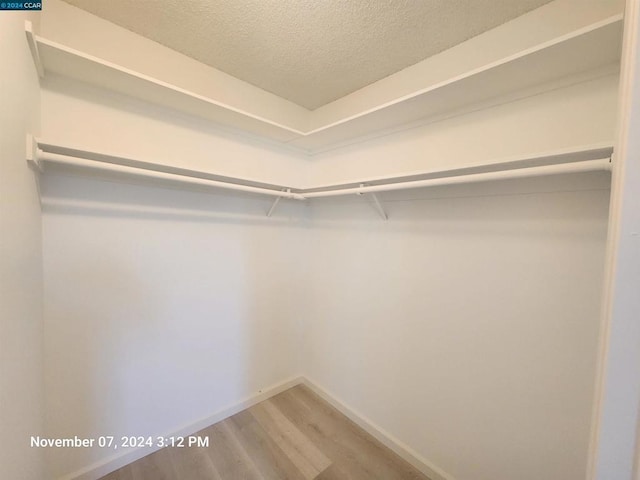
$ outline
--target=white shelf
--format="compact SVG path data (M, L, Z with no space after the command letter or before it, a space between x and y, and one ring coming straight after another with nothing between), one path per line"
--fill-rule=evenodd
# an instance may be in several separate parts
M301 126L287 126L109 62L35 35L28 26L27 35L36 65L43 75L51 72L200 117L274 141L299 147L313 153L341 143L391 129L398 129L421 120L442 115L476 104L573 77L584 76L607 67L616 68L620 57L623 17L618 15L540 45L423 89L375 108L310 131ZM309 111L309 121L315 112Z
M578 77L585 78L591 72L596 75L606 67L619 68L623 24L621 16L615 16L569 34L468 72L362 113L316 129L289 143L311 150L319 149L354 138L372 134L376 131L392 129L427 118L445 115L482 102L512 95L516 92L523 91L542 85Z
M151 77L144 75L40 37L34 37L45 74L49 72L72 78L99 87L125 94L135 98L180 111L277 141L286 142L303 134L302 132L238 109Z

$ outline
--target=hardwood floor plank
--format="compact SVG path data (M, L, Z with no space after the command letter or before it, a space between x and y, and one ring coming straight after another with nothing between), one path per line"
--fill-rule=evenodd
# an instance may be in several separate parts
M356 449L360 449L366 465L376 465L377 471L383 473L382 478L386 479L397 478L406 479L429 480L428 477L381 443L368 433L304 385L300 385L291 391L292 396L298 395L314 413L324 412L337 425L343 428L353 436L349 437L345 432L345 442L337 442L344 446L347 438L352 438L354 443L352 444ZM339 434L337 440L342 439Z
M126 466L107 475L100 480L133 480L130 470L128 466ZM128 472L129 473L125 473L125 471Z
M202 431L202 435L208 435L210 439L210 443L207 451L210 456L215 468L217 472L223 480L264 480L264 478L258 470L242 445L240 441L223 421L216 424Z
M383 445L327 403L304 386L297 386L271 399L290 420L322 449L337 465L355 478L364 478L386 480L417 479L427 479L427 477Z
M133 476L133 480L178 480L177 476L170 459L168 449L165 448L146 456L131 464Z
M260 425L249 411L243 411L231 417L229 423L234 432L241 440L251 458L266 480L297 480L303 477L302 473L279 446L267 433Z
M121 478L118 470L115 471L105 476L101 477L101 480L120 480Z
M134 480L132 469L132 464L123 467L113 472L106 476L101 478L101 480Z
M363 477L357 477L347 472L338 465L334 463L328 468L318 475L315 480L357 480Z
M313 480L317 475L330 466L331 460L324 455L270 400L266 400L248 409L261 426L273 440L277 442L279 446L300 471L306 480Z
M177 475L180 480L224 480L219 474L209 453L206 448L196 447L172 448L168 448L170 458Z
M349 439L345 440L337 437L344 434L329 424L323 424L321 419L309 412L304 411L304 406L296 401L290 396L281 395L273 400L291 420L297 426L316 443L333 462L331 471L326 474L326 478L346 478L356 480L381 480L385 478L374 468L370 468L357 448L353 448Z
M117 480L134 480L134 478L132 468L130 465L128 465L118 470L119 474L119 479Z

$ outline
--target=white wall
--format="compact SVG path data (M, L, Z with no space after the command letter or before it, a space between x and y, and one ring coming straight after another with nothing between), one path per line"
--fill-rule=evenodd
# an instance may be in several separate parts
M36 73L25 38L23 22L27 19L38 21L38 15L4 11L0 17L0 63L2 70L0 77L0 426L0 477L9 479L40 480L44 476L42 452L29 447L29 436L42 434L43 418L42 333L42 282L40 209L34 176L26 163L26 132L38 132L40 98Z
M309 240L312 282L306 301L304 375L357 412L410 447L427 462L459 480L582 480L585 475L594 385L609 187L609 174L594 174L390 193L381 197L391 219L383 223L367 200L319 201L312 207L312 228Z
M43 179L47 426L48 435L54 437L114 435L166 435L194 423L299 373L297 330L301 309L296 291L303 282L300 213L298 204L282 202L275 218L265 218L272 199L244 195L232 196L137 184L113 183L100 177L78 176L52 170ZM105 461L121 452L97 449L49 450L54 479Z

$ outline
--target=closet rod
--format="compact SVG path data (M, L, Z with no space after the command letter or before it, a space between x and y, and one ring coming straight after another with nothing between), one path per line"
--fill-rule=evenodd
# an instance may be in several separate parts
M118 172L151 178L177 181L200 185L267 195L279 198L287 198L301 200L324 197L382 192L436 186L461 184L561 174L611 170L611 159L599 157L611 155L611 147L592 148L581 152L571 153L573 160L549 165L514 168L512 161L507 169L478 173L442 172L442 177L418 180L394 181L390 178L388 183L342 187L330 186L310 190L281 187L268 188L199 177L202 173L188 170L180 171L163 171L163 169L175 169L171 167L118 157L114 157L87 151L77 151L76 155L66 155L43 150L37 139L28 134L27 138L28 160L41 169L41 162L50 162L59 164L89 168L105 171ZM588 159L578 160L577 155ZM500 168L499 163L492 168ZM72 148L67 151L75 152ZM90 157L104 157L107 159Z
M466 174L414 181L402 182L387 184L353 187L335 190L329 190L303 193L305 198L315 198L356 194L361 194L435 186L460 184L510 179L533 177L558 174L600 171L611 171L611 165L610 158L594 160L582 161L544 166L539 166L470 174Z
M90 168L103 171L118 172L149 178L155 178L226 189L267 195L302 200L306 198L302 195L285 190L273 190L266 188L256 187L201 178L178 174L110 163L101 165L99 161L48 152L38 148L35 163L48 162L65 165Z

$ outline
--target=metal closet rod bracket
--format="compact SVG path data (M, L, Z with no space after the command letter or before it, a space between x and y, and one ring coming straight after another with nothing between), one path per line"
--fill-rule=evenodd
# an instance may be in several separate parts
M375 192L371 192L370 195L374 201L373 206L376 211L384 221L388 220L388 215L384 209L379 199L379 198ZM363 189L366 185L362 183L359 185L359 189ZM365 192L359 191L355 193L358 195L363 195Z
M272 205L267 213L267 217L271 217L275 210L282 197L278 195L278 198L277 196L272 204ZM282 190L284 192L288 194L292 193L290 188L287 188ZM298 199L302 199L304 198L300 198Z

